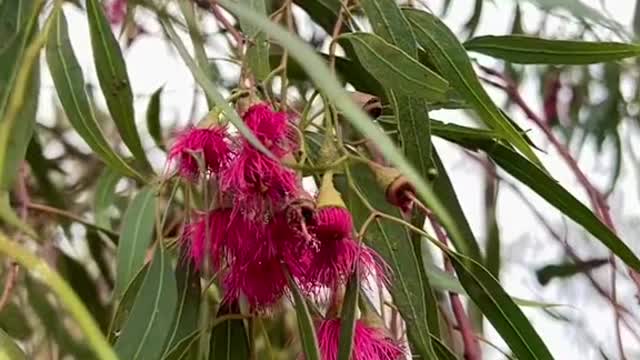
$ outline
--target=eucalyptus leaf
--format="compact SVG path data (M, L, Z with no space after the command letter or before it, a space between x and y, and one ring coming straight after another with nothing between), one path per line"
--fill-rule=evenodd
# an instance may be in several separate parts
M514 63L525 64L579 65L615 61L630 57L640 56L640 45L634 44L611 42L599 42L556 40L539 38L521 35L505 35L503 36L483 36L474 38L464 43L464 47L470 51L480 53Z
M11 337L0 328L0 359L5 360L27 360L26 356L22 350Z
M165 143L163 137L160 121L161 96L163 87L161 87L153 93L151 97L147 108L146 117L148 131L155 143L160 149L165 150Z

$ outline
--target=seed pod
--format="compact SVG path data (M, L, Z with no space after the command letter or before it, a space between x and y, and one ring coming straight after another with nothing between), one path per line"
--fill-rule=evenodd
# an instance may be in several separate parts
M415 194L415 187L409 182L405 176L400 173L397 169L390 167L384 166L374 162L370 162L370 167L376 176L376 179L379 185L385 190L385 194L387 201L393 205L398 207L405 211L409 210L411 205L412 200L406 193Z

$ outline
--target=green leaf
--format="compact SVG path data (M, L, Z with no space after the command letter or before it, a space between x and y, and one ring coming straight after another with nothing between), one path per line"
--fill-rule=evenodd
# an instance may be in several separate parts
M187 0L179 0L178 2L183 15L185 18L194 51L194 55L197 63L209 80L214 81L218 80L219 76L215 62L211 63L208 60L204 46L205 40L199 26L196 10L196 6L195 2ZM215 102L207 95L207 100L209 108L214 108Z
M522 312L500 285L483 266L469 258L449 251L450 258L460 281L473 301L487 318L509 346L519 360L536 360L553 359L553 357L540 337Z
M108 165L124 175L132 177L142 181L146 180L112 150L99 126L93 109L86 92L84 79L81 68L74 54L69 37L66 19L63 12L59 12L52 25L52 33L49 37L46 49L47 61L55 87L67 117L80 136L84 139L94 152L100 156Z
M26 152L26 160L28 163L31 171L38 184L39 192L43 195L47 202L57 208L63 209L67 207L67 205L63 195L49 176L49 170L60 170L56 163L46 158L45 158L41 143L36 133L32 137Z
M423 98L431 100L443 100L449 85L446 81L405 52L376 35L369 33L352 33L340 36L340 41L346 41L352 46L361 65L386 88L396 91L400 94Z
M350 360L353 349L353 342L355 325L357 320L357 313L358 297L360 289L359 271L355 271L352 275L347 284L342 306L342 310L340 314L340 336L338 354L338 360Z
M26 48L38 31L37 16L40 8L35 0L23 1L6 1L0 5L0 17L2 21L0 33L2 39L7 39L7 43L3 43L0 54L0 123L4 120L11 91L15 86L16 77ZM25 99L10 129L3 128L2 131L10 131L7 141L2 169L0 169L0 190L10 190L23 160L34 129L38 102L40 78L39 62L36 61L31 69L24 95Z
M327 32L327 34L332 34L341 6L341 0L294 0L294 2L308 13L311 18Z
M122 228L117 250L116 261L116 282L114 294L116 298L120 298L126 288L143 265L145 257L154 229L156 202L156 198L153 189L146 187L139 192L132 200L124 214Z
M109 211L114 202L116 194L115 190L117 183L121 180L121 175L110 168L106 167L103 171L96 184L94 198L94 220L96 225L107 229L111 229L111 223L109 215Z
M178 300L175 318L172 325L172 331L167 341L165 349L164 356L168 355L169 351L192 333L198 330L198 316L201 299L201 289L200 278L192 261L187 261L184 255L179 257L175 272L178 292Z
M0 331L0 359L5 360L27 360L26 356L22 350L11 337L5 333L1 328Z
M483 140L477 137L472 140L466 137L474 129L468 128L461 131L452 130L458 128L465 128L460 126L454 126L444 133L440 133L437 127L434 127L434 135L439 136L472 150L483 150L504 170L530 188L557 209L577 223L598 239L629 266L640 272L640 260L624 242L594 215L592 211L578 200L545 172L513 150L493 140L498 136L489 137L481 130Z
M609 259L605 258L600 259L596 258L578 262L570 262L558 264L550 264L536 270L536 276L539 283L544 286L550 282L554 278L562 278L571 277L577 274L583 273L587 273L597 268L609 263Z
M4 329L8 333L15 339L24 341L34 334L24 313L29 311L22 306L18 306L15 302L7 302L0 312L0 329Z
M123 327L130 314L135 301L149 269L149 265L146 265L137 272L133 279L129 284L120 300L117 304L111 321L109 334L107 334L110 342L115 342L116 335L120 334Z
M162 130L160 122L160 106L161 94L164 87L161 87L153 93L151 97L147 108L146 117L147 124L148 130L151 136L155 143L160 149L165 150L165 145L163 137Z
M86 9L96 70L100 86L104 95L109 111L122 139L141 166L146 171L150 171L151 167L145 155L136 126L133 102L133 96L125 62L118 42L111 30L111 26L103 12L103 8L98 0L86 0Z
M135 300L131 313L126 322L118 340L115 345L115 350L121 359L160 359L165 343L171 332L171 327L176 309L178 297L176 282L169 261L166 257L165 250L159 245L147 274Z
M541 166L541 163L525 139L509 121L491 99L482 86L475 73L465 50L450 29L435 16L422 11L407 9L403 11L411 23L419 44L426 50L438 70L465 99L474 109L484 123L501 134L514 146L532 161Z
M303 352L305 356L305 360L318 360L322 359L319 349L314 324L305 300L300 291L297 285L289 273L287 272L286 274L291 291L293 295L295 311L296 311L299 335L302 345Z
M437 333L438 325L437 307L421 260L417 255L412 244L412 236L408 229L400 224L386 219L375 219L368 228L365 234L365 240L385 261L390 267L392 279L390 290L394 302L406 323L408 336L416 352L424 358L429 359L433 358L433 349L430 341L429 332ZM349 173L358 174L352 177L356 188L361 194L366 194L368 202L379 211L402 218L400 212L386 201L384 194L379 188L374 175L369 170L366 165L359 164L348 168ZM370 215L369 210L358 196L356 192L343 185L338 184L345 195L345 199L354 219L354 225L359 229Z
M634 44L611 42L598 42L576 41L545 39L521 35L506 35L502 36L484 36L473 38L463 44L467 50L480 53L514 63L525 64L536 64L573 65L590 64L620 60L629 57L635 57L640 55L640 45Z
M247 61L250 68L257 81L262 81L268 76L271 71L271 66L269 60L269 43L267 40L266 34L249 22L240 20L240 26L244 33L251 41L246 54ZM266 16L268 15L268 8L271 1L261 0L241 0L256 12Z
M418 48L415 37L411 29L410 24L394 0L361 0L361 5L369 18L372 27L375 33L388 42L393 44L414 58L417 58L418 52Z
M183 339L170 349L168 349L168 353L161 359L165 360L183 360L187 359L192 360L197 360L198 342L200 330L193 332Z
M439 339L435 337L432 337L432 341L434 345L434 350L437 356L437 359L442 360L459 360L458 356L451 350Z
M9 196L9 192L0 192L0 218L3 222L20 230L32 238L37 239L38 237L37 233L32 229L30 225L20 219L15 213L10 204Z
M209 360L216 360L221 359L228 360L250 360L250 354L249 341L243 319L228 319L218 323L212 330L210 341L210 353ZM239 307L236 302L222 306L218 312L217 317L239 313Z

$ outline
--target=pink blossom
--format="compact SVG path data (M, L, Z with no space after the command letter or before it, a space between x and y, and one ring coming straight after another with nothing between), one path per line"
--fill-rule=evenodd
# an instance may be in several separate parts
M253 311L264 311L277 302L288 290L288 285L281 261L277 256L260 256L259 258L246 262L234 262L229 268L224 280L224 284L226 291L225 302L237 299L243 294Z
M396 341L385 334L383 329L369 326L362 320L356 320L353 337L352 360L397 360L405 357L405 351L401 345ZM338 317L333 319L321 320L316 323L316 329L320 351L322 356L322 360L337 360L340 337L340 327L341 321Z
M296 145L293 141L295 134L289 126L288 115L283 112L274 112L269 105L261 102L250 107L243 116L243 120L247 126L261 142L264 145L277 156L281 157L294 150ZM247 140L243 139L243 145L250 148L254 148Z
M206 251L208 242L209 258L214 269L219 269L223 259L225 242L232 241L234 236L233 225L231 222L231 213L229 209L217 209L205 214L201 215L193 222L187 225L184 238L188 251L188 256L198 269L201 269L207 257Z
M110 0L105 6L105 10L106 16L108 20L111 25L116 25L120 24L124 21L126 14L127 0Z
M231 154L231 150L228 138L226 127L220 126L206 128L190 128L178 135L176 140L169 152L168 157L170 162L176 163L180 175L188 179L194 180L200 174L201 170L196 157L200 154L207 172L217 173L228 165Z
M308 286L318 286L336 289L338 285L345 283L354 271L356 266L360 266L360 276L364 279L371 275L381 282L386 282L386 265L376 252L353 239L353 224L351 215L346 208L338 207L326 207L319 210L316 215L316 225L312 227L312 231L318 239L319 249L313 256L304 275L304 283Z

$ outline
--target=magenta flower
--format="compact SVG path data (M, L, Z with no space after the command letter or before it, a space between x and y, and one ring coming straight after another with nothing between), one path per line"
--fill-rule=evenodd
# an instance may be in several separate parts
M312 257L304 274L304 281L307 287L326 287L334 290L340 285L345 283L358 266L362 279L367 279L371 274L381 283L386 283L386 266L383 261L375 251L356 241L353 237L353 224L351 215L346 208L336 207L326 207L319 210L316 215L316 224L312 230L319 242L319 249Z
M405 357L405 349L393 339L383 333L383 329L369 326L362 320L357 320L355 325L353 337L352 360L397 360ZM322 356L322 360L336 360L338 355L339 342L340 338L340 325L341 321L338 317L334 319L323 320L316 322L316 329L319 348Z
M190 128L178 135L177 139L170 150L168 156L169 162L175 163L180 175L188 179L194 180L201 172L196 156L200 155L204 163L205 172L217 173L227 166L230 160L231 154L231 150L228 138L226 127L220 126L206 128Z
M231 223L231 211L228 209L216 209L206 214L202 214L193 222L187 225L183 239L186 243L188 257L195 265L197 269L202 269L204 263L207 257L207 240L208 246L210 263L216 271L220 268L223 259L225 242L229 241L233 241L235 224Z
M110 0L105 6L105 10L106 16L108 20L111 25L116 25L120 24L124 21L126 14L127 0Z
M240 142L241 146L237 155L226 170L222 173L220 183L222 191L232 194L234 198L234 214L241 214L247 219L268 223L273 214L279 211L294 197L298 194L300 188L298 179L294 171L285 167L277 160L267 156L256 149L243 137ZM287 116L283 113L273 112L267 104L257 104L249 108L244 115L244 121L249 128L256 136L273 154L281 159L290 154L291 146L288 135L289 130Z
M226 291L225 302L236 300L243 294L252 310L260 312L266 310L277 302L288 291L288 285L281 261L277 256L261 256L251 261L243 262L237 261L231 264L224 279L224 284Z

